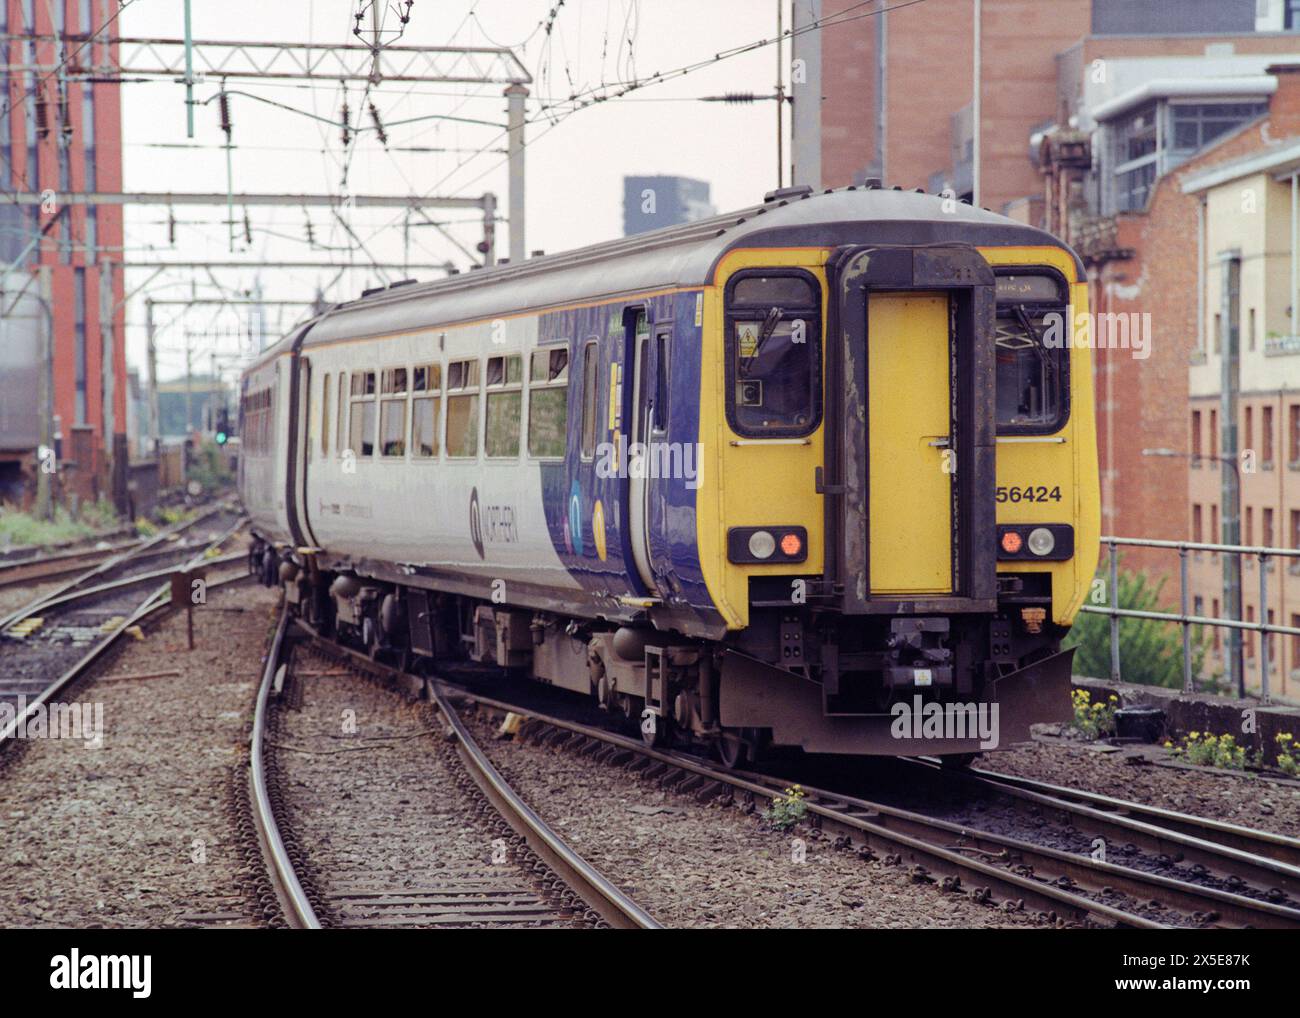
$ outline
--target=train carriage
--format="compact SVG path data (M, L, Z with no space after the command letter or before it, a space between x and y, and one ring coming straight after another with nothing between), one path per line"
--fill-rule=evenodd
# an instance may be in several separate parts
M1052 236L983 210L921 193L851 187L819 194L789 188L740 213L424 284L397 285L330 308L264 353L243 375L241 488L257 537L252 563L316 625L409 662L468 657L518 670L638 718L646 738L711 740L732 763L768 742L843 754L966 754L1024 737L1029 722L1059 719L1067 711L1070 655L1059 648L1095 569L1099 521L1090 350L1070 341L1088 295L1080 260ZM996 735L899 724L901 714L995 708Z

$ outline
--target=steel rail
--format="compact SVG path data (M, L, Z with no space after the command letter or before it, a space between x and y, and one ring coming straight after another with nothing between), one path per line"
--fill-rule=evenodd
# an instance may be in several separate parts
M875 815L873 803L855 813L815 801L806 803L808 810L818 817L840 825L878 846L901 849L915 859L922 859L949 874L958 875L1031 902L1046 911L1064 912L1078 920L1091 915L1120 926L1155 929L1169 929L1168 925L1077 895L1066 889L997 867L943 846L871 822ZM446 686L482 705L513 712L551 727L600 742L750 795L771 800L783 793L784 785L778 787L735 772L718 770L695 757L650 748L640 741L488 697L440 679L419 680L432 697L437 686ZM355 662L360 668L390 677L407 676L393 667L382 664L357 651L325 638L299 619L296 624L322 646ZM825 792L826 802L844 803L846 798Z
M181 521L161 531L152 537L111 557L59 587L0 618L0 632L40 610L53 599L69 593L84 583L152 549L159 544L222 511L236 511L232 503L223 500L207 509L191 520Z
M505 820L528 840L533 848L570 887L612 925L619 928L660 929L660 924L602 874L599 870L573 850L514 790L490 761L439 687L439 682L433 681L426 686L455 737L457 749L470 774Z
M53 697L64 690L117 641L129 628L161 610L171 607L169 600L163 597L161 589L151 593L119 627L107 634L105 638L88 650L86 654L33 698L28 701L27 709L21 714L14 717L0 732L0 752L9 744L18 728L25 725L30 716ZM249 575L239 575L213 581L207 585L209 590L216 589L251 579Z
M1088 806L1104 814L1125 819L1131 819L1238 851L1273 860L1300 873L1300 839L1272 832L1246 827L1225 821L1176 811L1101 794L979 768L970 768L961 773L1000 791L1018 789L1034 793L1041 799L1051 799L1051 805L1064 808L1071 803Z
M287 920L293 928L320 929L322 925L298 878L283 841L268 793L264 766L265 728L270 692L282 664L289 613L287 605L282 605L279 622L268 653L256 701L249 759L249 777L253 817L264 856L268 863L267 869Z
M1066 907L1077 915L1090 913L1120 925L1162 929L1167 925L1077 894L1067 888L1076 881L1091 880L1098 886L1122 890L1140 900L1149 900L1152 891L1161 892L1169 903L1197 912L1218 912L1246 926L1265 919L1270 924L1288 928L1300 926L1300 910L1278 905L1046 847L803 784L808 811L821 818L930 859L943 867L1042 900L1050 907ZM457 691L480 703L531 718L549 726L603 742L753 794L774 800L791 783L766 776L719 770L693 756L651 749L640 741L480 695L455 685ZM1045 871L1065 886L1010 872L959 854L963 849L1000 857L1017 857L1035 862L1035 871Z

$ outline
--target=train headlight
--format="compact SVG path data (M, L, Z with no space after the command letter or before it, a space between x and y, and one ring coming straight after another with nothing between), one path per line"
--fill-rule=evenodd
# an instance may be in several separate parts
M748 541L748 548L750 555L757 559L769 559L776 550L776 541L772 534L765 530L758 530L751 534Z
M1037 556L1047 556L1054 550L1056 542L1055 537L1051 531L1044 527L1037 527L1030 532L1027 543L1030 551Z

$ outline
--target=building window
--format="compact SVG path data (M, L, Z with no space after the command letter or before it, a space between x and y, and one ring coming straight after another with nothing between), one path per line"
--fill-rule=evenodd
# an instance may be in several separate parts
M1267 102L1205 102L1201 103L1170 103L1171 146L1174 161L1180 162L1210 144L1223 135L1267 111Z
M368 457L374 455L375 429L376 418L375 407L375 372L353 372L351 380L351 387L349 448L355 455Z
M425 459L436 457L439 451L438 426L441 403L441 364L414 367L412 381L412 426L411 447L413 457Z
M1293 467L1300 467L1300 404L1291 404L1288 409L1289 413L1289 464Z
M1274 457L1274 440L1273 429L1274 420L1273 407L1264 405L1261 409L1261 456L1262 464L1267 470L1272 468Z
M1267 547L1275 547L1274 518L1274 510L1268 507L1262 508L1262 544Z
M1253 507L1247 507L1245 510L1245 545L1254 545L1254 527L1253 522L1254 520Z
M1256 312L1254 308L1248 309L1248 325L1247 329L1248 341L1248 349L1253 352L1256 348Z
M1196 543L1203 543L1203 530L1202 507L1199 503L1192 506L1192 541Z
M1286 30L1293 31L1300 30L1300 0L1285 0L1284 13L1284 26Z
M1249 659L1254 661L1255 655L1255 633L1252 631L1248 631L1244 634L1245 640L1245 656ZM1255 624L1255 610L1253 606L1246 607L1246 616L1245 621L1249 624Z
M1217 354L1221 353L1221 339L1222 317L1221 313L1216 312L1214 316L1213 347L1213 352Z
M1242 451L1254 448L1253 438L1254 428L1253 408L1248 406L1244 410L1244 419L1242 441Z
M407 368L384 369L381 378L380 436L380 453L386 457L400 457L405 455Z
M522 359L520 355L489 357L487 364L485 453L489 458L513 458L519 455L522 408Z
M1219 510L1217 505L1211 505L1210 510L1210 523L1211 531L1209 543L1221 543L1221 533L1219 527Z
M1115 127L1115 191L1117 208L1121 211L1140 210L1144 208L1157 175L1159 154L1157 148L1157 104L1151 103L1133 112Z
M1202 454L1202 413L1198 410L1191 413L1191 442L1193 458L1193 466L1200 466L1199 460Z
M1212 630L1212 641L1214 652L1220 652L1222 643L1222 631L1221 627L1215 626ZM1216 598L1212 600L1212 617L1219 618L1220 614L1219 600Z
M569 358L567 344L563 347L535 350L531 358L529 399L528 448L530 457L564 457L566 444Z
M1212 462L1211 467L1217 466L1218 447L1219 431L1217 410L1211 409L1209 419L1209 456L1216 462Z

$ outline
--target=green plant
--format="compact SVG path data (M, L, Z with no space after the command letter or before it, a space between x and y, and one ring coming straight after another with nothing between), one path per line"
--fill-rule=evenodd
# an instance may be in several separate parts
M1094 739L1115 734L1115 712L1119 705L1118 697L1111 693L1106 701L1093 702L1087 690L1077 689L1071 692L1073 711L1073 726L1088 738Z
M768 809L762 814L763 818L770 826L779 831L785 831L796 825L803 817L807 811L806 792L797 784L785 789L784 793L774 797Z
M1300 746L1296 745L1294 738L1290 733L1280 733L1275 737L1277 766L1279 770L1291 777L1300 777Z
M88 538L116 523L117 519L109 503L102 499L99 503L89 503L82 507L79 517L75 518L63 507L56 507L50 520L45 520L31 514L0 506L0 547L15 546L49 546Z
M1165 742L1165 748L1169 749L1172 755L1195 765L1239 770L1245 768L1247 761L1247 753L1244 747L1237 745L1234 737L1229 734L1218 736L1196 732L1191 732L1176 744L1170 741Z
M1181 635L1178 624L1151 619L1120 618L1119 627L1120 661L1124 681L1170 688L1182 688L1183 668ZM1079 612L1064 645L1076 647L1072 671L1078 675L1106 679L1111 676L1110 617L1092 612ZM1122 570L1118 574L1118 606L1124 610L1161 611L1160 596L1166 581L1163 577L1155 584L1145 572L1134 573ZM1191 636L1192 672L1203 676L1208 642L1201 627L1193 626ZM1110 596L1102 596L1097 603L1098 607L1112 604ZM1220 678L1217 674L1210 677L1210 685L1217 685ZM1096 579L1109 583L1100 571Z

